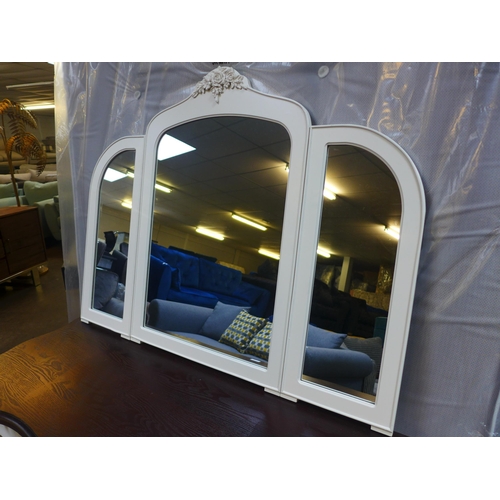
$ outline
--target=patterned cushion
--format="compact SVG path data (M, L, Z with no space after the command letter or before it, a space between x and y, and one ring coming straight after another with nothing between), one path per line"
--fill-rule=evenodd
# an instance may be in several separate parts
M265 325L267 321L265 318L259 318L251 315L244 310L239 313L220 338L219 342L220 342L235 348L240 352L243 353L251 340Z
M211 315L206 320L199 333L218 341L227 328L229 327L236 317L244 308L239 306L228 305L219 301L216 305ZM244 310L248 311L248 307Z
M272 331L272 323L268 322L253 338L246 349L245 354L252 355L263 359L267 361L269 356L270 342L271 335Z

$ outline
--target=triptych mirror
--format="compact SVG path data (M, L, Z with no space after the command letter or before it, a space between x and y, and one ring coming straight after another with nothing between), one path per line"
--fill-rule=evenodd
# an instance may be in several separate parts
M253 91L247 80L231 68L218 68L206 76L188 99L158 114L150 123L145 136L123 138L108 147L96 165L90 191L81 319L110 329L135 342L145 342L257 384L273 394L293 400L300 399L368 423L378 431L390 435L393 431L412 305L425 211L422 185L416 168L402 149L377 131L355 126L311 126L308 113L299 103Z

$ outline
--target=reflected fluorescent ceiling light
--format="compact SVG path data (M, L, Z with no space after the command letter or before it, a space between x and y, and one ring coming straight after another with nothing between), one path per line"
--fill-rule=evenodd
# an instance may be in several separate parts
M173 157L195 150L195 148L185 143L166 134L165 134L160 141L158 149L158 160L161 161Z
M127 177L127 173L123 173L111 168L108 168L105 173L104 176L104 180L108 181L109 182L114 182L125 177Z
M162 191L166 193L169 193L173 190L165 186L159 184L155 184L155 188L158 190Z
M394 238L399 240L400 236L400 232L398 228L385 226L387 227L384 227L384 231Z
M233 213L232 218L246 224L258 229L262 231L266 231L267 229L266 227L243 217Z
M318 247L317 250L317 254L324 257L329 258L331 257L331 254L326 250L320 247Z
M280 259L280 254L266 250L261 248L261 249L258 250L258 253L271 258L278 260Z
M336 195L330 187L325 185L324 189L323 194L324 197L330 200L334 200L336 199Z
M127 208L132 209L132 203L128 201L124 201L120 204L124 207Z
M216 239L220 241L224 241L224 236L221 234L202 227L196 227L196 232Z
M55 108L55 104L50 104L46 103L48 104L38 104L26 105L23 107L27 110L36 110L49 109L53 109Z
M171 193L172 191L172 189L166 186L156 183L155 184L155 188L166 193ZM133 179L135 176L136 175L132 172L127 172L127 174L126 174L128 177Z

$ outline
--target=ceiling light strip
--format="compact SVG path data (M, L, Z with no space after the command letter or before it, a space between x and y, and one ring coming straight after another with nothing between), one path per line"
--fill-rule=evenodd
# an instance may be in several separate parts
M336 198L336 194L332 191L329 188L325 187L323 192L323 196L328 199L331 200L335 200Z
M384 231L394 238L399 240L400 236L400 233L398 228L385 226L384 229Z
M54 85L54 81L52 80L53 81L39 82L31 83L19 84L15 84L6 86L6 89L22 88L29 87L39 86Z
M271 258L278 260L280 259L280 255L281 254L266 250L261 248L261 249L258 250L258 253Z
M326 258L330 258L331 257L331 253L330 253L326 250L320 247L318 247L317 250L317 254Z
M26 104L28 105L24 105L24 109L29 110L34 110L51 109L55 109L55 104Z
M232 218L246 224L258 229L262 231L266 231L267 227L245 218L234 213L233 212L232 217Z
M202 227L197 227L195 231L206 236L222 241L226 238L221 234Z
M173 190L163 185L156 183L155 186L156 189L166 193L171 193L172 191Z

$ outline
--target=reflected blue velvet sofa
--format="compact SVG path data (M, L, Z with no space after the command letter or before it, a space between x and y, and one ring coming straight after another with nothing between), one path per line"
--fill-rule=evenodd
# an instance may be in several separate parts
M149 305L147 325L157 330L175 334L196 343L215 348L220 351L246 358L261 365L266 363L252 354L243 354L233 347L218 341L242 308L218 303L214 309L188 304L169 301L158 299L154 299ZM373 389L373 381L368 388L367 383L375 369L375 363L367 354L347 348L343 342L347 335L331 332L309 325L304 363L304 375L360 391L372 393Z
M213 309L219 301L227 304L247 307L250 313L255 316L263 316L271 294L264 289L249 283L244 282L240 271L218 264L212 260L198 254L190 253L152 243L151 248L150 265L147 302L158 299L189 304Z

